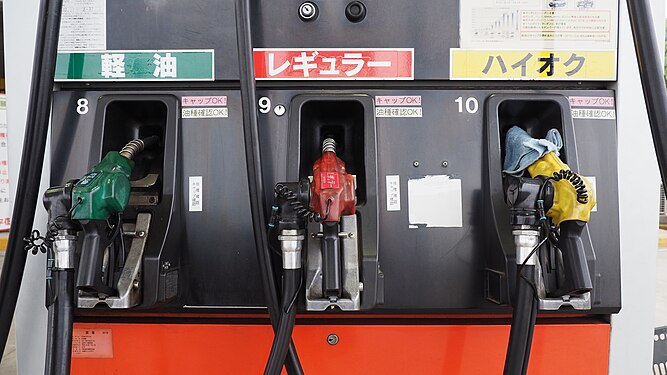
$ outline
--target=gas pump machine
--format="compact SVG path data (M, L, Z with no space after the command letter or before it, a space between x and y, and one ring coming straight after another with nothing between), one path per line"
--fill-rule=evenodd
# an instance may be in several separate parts
M66 272L52 311L57 330L71 333L62 343L53 332L47 368L63 368L71 349L71 374L259 374L317 374L523 374L607 374L611 316L621 309L615 101L618 1L429 1L418 4L401 0L253 1L119 1L95 2L90 13L65 0L53 94L51 186L44 196L52 230L44 236L53 272ZM105 23L80 23L80 17L105 19ZM59 314L59 299L72 306Z

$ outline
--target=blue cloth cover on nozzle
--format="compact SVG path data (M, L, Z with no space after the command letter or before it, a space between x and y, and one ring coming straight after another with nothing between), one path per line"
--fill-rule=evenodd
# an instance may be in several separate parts
M507 131L505 142L505 156L503 166L503 172L510 175L517 176L521 176L527 168L541 157L550 152L554 152L559 156L559 151L563 145L562 137L556 128L548 131L545 139L537 139L533 138L523 129L515 125Z

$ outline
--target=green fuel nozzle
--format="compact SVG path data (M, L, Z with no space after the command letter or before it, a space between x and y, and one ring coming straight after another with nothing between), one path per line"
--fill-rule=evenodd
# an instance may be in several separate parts
M124 211L129 201L131 187L130 178L135 164L133 160L136 155L144 149L158 142L158 137L153 136L143 139L135 139L123 147L120 152L114 151L109 152L92 170L78 181L72 190L72 200L76 205L72 211L72 219L79 220L105 220L114 214Z
M135 166L134 158L140 151L158 142L157 137L149 137L145 139L135 139L128 143L118 152L114 151L110 152L87 174L76 183L72 191L72 220L78 220L84 230L84 235L79 264L76 283L77 288L82 291L110 295L115 294L113 278L109 278L105 282L102 273L102 268L104 261L104 250L114 242L115 235L109 233L108 219L124 211L128 204L131 190L130 177ZM121 226L120 214L116 226Z

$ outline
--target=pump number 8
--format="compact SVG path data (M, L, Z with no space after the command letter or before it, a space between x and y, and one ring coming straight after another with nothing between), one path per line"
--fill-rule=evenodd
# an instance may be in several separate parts
M469 114L473 114L477 112L479 108L479 104L477 99L473 97L470 97L465 100L465 109ZM459 113L463 113L464 109L463 97L459 97L454 101L459 104L458 105L458 109Z
M89 105L88 107L89 102L87 98L81 98L77 100L77 106L76 110L79 115L83 115L87 114L89 110Z

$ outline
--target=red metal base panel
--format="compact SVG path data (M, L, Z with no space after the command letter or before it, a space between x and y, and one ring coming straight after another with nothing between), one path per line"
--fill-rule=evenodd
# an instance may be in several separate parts
M346 374L445 374L449 375L502 374L509 331L509 325L300 325L295 328L294 339L305 373L309 375ZM141 375L154 374L166 375L199 374L262 374L270 349L272 334L270 327L262 325L206 324L136 324L76 323L73 350L72 375L106 374ZM608 373L610 326L606 324L544 324L536 327L528 375L602 375ZM331 346L326 339L331 334L337 334L339 342Z

